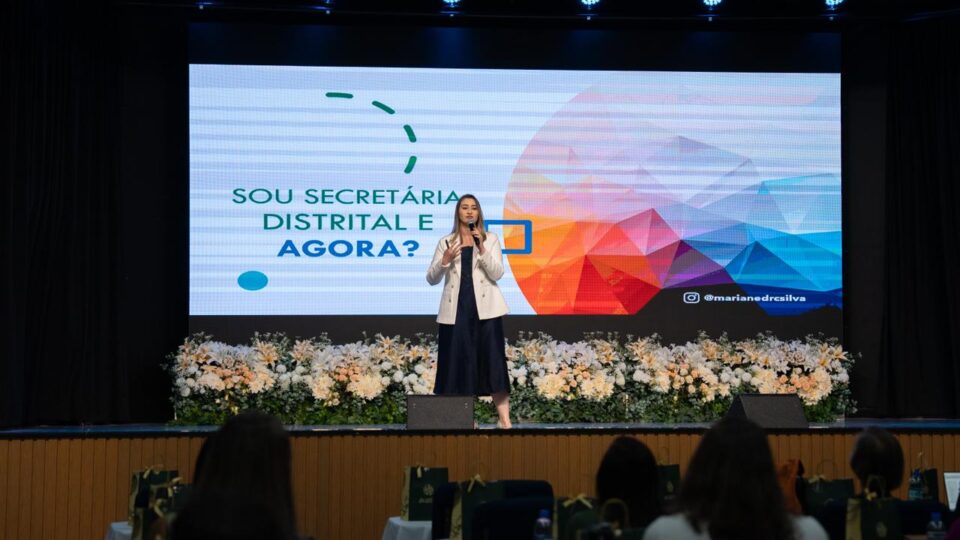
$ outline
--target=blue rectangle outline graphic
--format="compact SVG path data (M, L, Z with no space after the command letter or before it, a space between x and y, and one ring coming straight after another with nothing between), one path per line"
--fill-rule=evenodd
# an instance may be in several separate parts
M528 254L532 253L532 220L491 220L484 220L485 228L489 231L490 225L522 225L524 228L524 248L520 249L509 249L503 248L501 253L508 254Z

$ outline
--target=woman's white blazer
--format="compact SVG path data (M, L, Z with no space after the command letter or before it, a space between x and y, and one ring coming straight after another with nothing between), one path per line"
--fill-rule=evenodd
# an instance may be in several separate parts
M507 314L509 309L497 282L504 274L502 250L499 239L495 234L487 232L486 239L483 243L485 253L479 257L476 248L472 261L472 275L479 318L482 320L495 318ZM452 234L442 238L439 242L426 276L427 282L432 285L438 284L442 278L444 282L437 321L441 324L455 324L456 318L461 276L461 254L445 266L441 264L444 251L447 249L447 243L459 242L459 234Z

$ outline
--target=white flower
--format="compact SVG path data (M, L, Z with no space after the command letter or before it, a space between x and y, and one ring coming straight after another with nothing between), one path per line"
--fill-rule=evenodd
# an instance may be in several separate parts
M402 371L401 370L397 370L393 375L393 381L399 383L403 381L404 379L404 375Z
M376 398L382 393L384 388L389 384L390 379L387 377L381 377L371 374L365 374L358 377L356 381L350 382L347 387L348 391L361 398L366 400L370 400Z
M225 388L225 384L215 373L207 372L202 375L197 381L198 384L209 389L217 391L223 391Z
M180 390L180 395L183 397L187 397L191 394L190 388L186 387L181 387Z
M276 372L281 374L286 373L287 369L286 368L283 364L278 364L275 369Z

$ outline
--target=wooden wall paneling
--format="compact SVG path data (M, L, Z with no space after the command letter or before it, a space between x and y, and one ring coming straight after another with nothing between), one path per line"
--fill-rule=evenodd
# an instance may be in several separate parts
M382 463L378 463L372 456L368 454L365 442L366 437L358 435L353 437L351 441L354 448L354 454L357 458L354 463L354 476L355 480L352 485L352 501L349 509L350 515L350 522L362 525L361 538L375 538L382 532L383 522L376 519L378 514L375 507L376 493L382 490L382 477L376 478L377 473L382 472Z
M180 436L171 440L176 448L176 453L179 465L178 466L182 483L187 484L192 483L193 469L195 458L190 450L190 438L185 436Z
M56 447L53 489L55 496L52 504L47 507L47 516L54 524L53 534L59 540L67 537L67 519L68 511L67 507L71 494L67 480L69 477L70 451L71 439L62 439L52 442Z
M817 437L811 446L810 459L803 461L804 468L808 470L814 463L822 462L825 454L825 446L827 442L824 437Z
M43 523L43 540L52 540L57 537L56 524L56 515L57 511L56 504L57 476L57 443L56 439L50 439L43 441L43 486L44 504L40 505L43 510L43 514L41 523Z
M21 442L17 440L11 441L0 441L0 531L3 531L6 538L14 538L18 529L19 512L15 511L20 507L20 476L18 471L21 466L20 454Z
M177 470L181 481L185 481L186 476L188 473L188 459L184 456L180 456L178 445L179 436L171 436L163 439L163 444L158 446L162 451L162 460L171 462L173 467Z
M195 467L197 458L206 439L206 437L189 437L189 454L191 456L191 466L189 471L188 482L192 484L196 482L196 471Z
M373 474L380 474L381 480L372 479L374 482L378 482L381 487L379 491L378 514L381 518L376 520L382 534L382 528L388 517L400 515L400 496L402 485L402 471L395 455L394 436L381 437L367 436L364 442L367 452L378 465L378 471Z
M26 529L27 535L20 537L27 538L43 538L42 522L44 503L45 476L46 461L45 456L46 448L45 441L41 440L34 440L31 454L33 461L32 483L30 487L31 494L30 501L30 511L29 524Z
M531 454L534 453L531 448L525 444L525 435L517 435L513 436L505 436L501 438L504 444L509 445L509 459L506 464L503 474L504 477L512 475L517 471L522 471L531 458Z
M11 505L7 512L17 512L17 528L9 538L31 538L32 525L31 520L31 511L34 504L34 498L38 496L33 484L36 478L37 461L34 455L34 451L37 445L34 440L26 440L21 443L19 470L20 479L19 492L19 508ZM18 474L11 463L8 474L13 475ZM11 448L11 457L13 457Z
M478 441L480 437L473 437L459 436L465 441L466 455L466 461L468 469L468 473L471 477L475 474L479 474L484 481L497 480L491 476L489 464L480 454ZM437 446L443 443L442 437L432 437L425 449L429 448L431 454Z
M925 465L925 467L934 467L933 463L942 464L938 469L936 481L938 490L937 493L944 493L944 487L942 479L942 473L945 465L944 454L944 449L943 445L945 437L941 436L937 436L935 437L931 437L929 442L930 446L930 458Z
M292 483L296 524L298 530L305 530L305 518L306 508L304 505L306 500L305 495L306 482L304 476L304 472L306 453L305 446L307 438L298 438L291 440L291 465Z
M586 434L582 434L577 437L576 451L579 458L578 477L577 481L570 491L562 495L565 496L575 496L583 493L589 496L595 496L595 470L591 474L590 469L594 462L594 456L591 455L590 448L591 450L590 436Z
M317 485L321 500L318 506L317 527L317 538L328 537L320 535L328 533L326 527L331 517L330 508L330 471L332 467L330 448L331 448L331 438L325 437L318 437L318 474Z
M512 434L495 432L457 435L371 435L367 434L299 435L292 437L299 530L319 538L364 538L380 536L386 518L399 513L403 466L418 464L449 467L452 480L464 480L479 472L487 479L530 478L549 480L558 496L571 496L581 492L594 496L594 476L601 457L616 435L604 434ZM110 522L125 519L131 473L156 463L177 469L192 482L193 464L204 437L162 436L149 438L107 438L0 440L0 534L5 538L56 538L101 539ZM832 477L852 477L847 461L856 433L810 434L773 434L769 441L778 463L793 456L804 460L808 475L822 473ZM916 453L924 451L924 467L936 467L939 472L960 469L960 434L902 433L898 434L909 468L917 466ZM684 475L701 435L695 433L635 433L662 462L679 464ZM905 497L906 486L894 493Z
M330 494L319 491L319 484L314 482L322 475L328 476L334 469L343 467L343 464L323 463L319 461L320 451L320 440L314 438L315 445L307 445L305 450L314 454L307 454L305 466L304 489L308 494L306 504L303 505L306 513L311 514L302 516L306 531L319 531L323 527L318 518L317 508L321 505L325 506L330 503L326 499Z
M91 468L91 504L89 512L91 517L91 529L95 535L98 531L106 531L109 523L113 521L106 511L105 496L106 468L105 464L107 440L100 438L91 441L91 451L92 455Z
M114 522L127 518L127 507L130 485L129 487L130 478L123 478L129 465L129 439L108 439L106 443L105 476L105 496L104 503L107 514Z
M511 450L517 438L502 434L485 437L485 452L489 453L491 464L491 474L499 478L505 478L517 469L511 468Z
M681 471L681 476L685 473L688 460L687 456L681 456L682 452L680 446L680 438L677 434L667 437L667 446L671 461L675 461L680 465Z
M329 469L331 481L329 494L330 500L330 519L327 525L327 529L326 538L346 538L347 534L342 534L340 521L341 509L343 501L343 492L341 487L343 483L342 474L344 469L343 464L343 437L331 437L331 461Z
M93 485L94 439L81 439L78 441L80 448L80 456L79 503L78 507L79 517L79 529L80 533L76 538L87 538L93 535Z
M561 436L547 437L546 444L547 449L546 462L546 473L543 479L551 483L552 486L561 482L560 455L563 450L561 445L564 435ZM517 476L523 477L522 471L517 471Z

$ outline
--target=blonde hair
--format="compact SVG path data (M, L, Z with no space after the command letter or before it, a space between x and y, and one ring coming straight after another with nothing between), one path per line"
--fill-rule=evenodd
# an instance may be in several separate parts
M457 201L454 212L454 219L451 234L457 234L459 229L459 207L465 199L471 199L476 203L478 212L478 218L475 225L479 230L483 241L485 241L487 237L484 224L484 220L482 208L477 198L471 194L464 194Z

